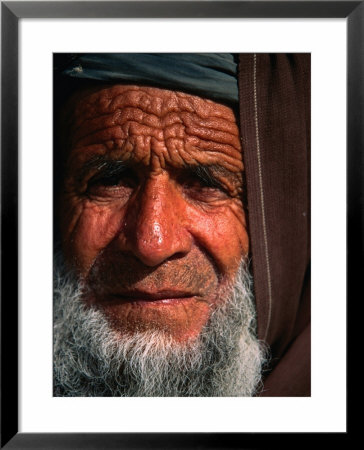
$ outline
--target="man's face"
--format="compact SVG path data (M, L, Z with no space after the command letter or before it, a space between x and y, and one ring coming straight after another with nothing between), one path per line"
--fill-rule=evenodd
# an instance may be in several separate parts
M83 94L74 99L69 111L67 132L69 139L66 160L66 170L60 205L62 243L66 261L83 279L85 303L99 307L116 331L126 335L137 331L162 330L181 343L198 336L216 306L226 299L242 258L249 252L246 224L241 197L243 168L239 133L232 110L225 106L194 96L148 87L114 86Z

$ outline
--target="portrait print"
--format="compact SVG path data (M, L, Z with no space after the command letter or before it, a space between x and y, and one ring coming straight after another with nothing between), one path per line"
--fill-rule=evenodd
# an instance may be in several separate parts
M310 396L310 54L148 53L54 54L54 248L53 395L59 397L260 397Z

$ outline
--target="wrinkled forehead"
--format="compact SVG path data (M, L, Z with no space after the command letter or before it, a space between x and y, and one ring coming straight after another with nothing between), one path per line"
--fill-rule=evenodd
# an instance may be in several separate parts
M108 85L94 86L80 91L71 97L69 104L69 110L82 114L84 118L89 118L97 112L102 112L107 113L117 109L124 108L130 106L142 108L146 113L159 115L159 116L179 110L193 113L194 112L205 118L210 116L225 117L230 120L234 120L234 114L232 108L218 102L199 96L176 90L164 89L148 86L115 84L110 86Z
M80 90L72 95L68 101L64 109L69 121L77 126L83 121L91 119L100 114L111 114L129 108L140 108L146 114L157 117L161 119L168 114L179 113L181 114L186 113L195 114L205 119L210 118L224 118L232 123L236 121L234 112L232 108L221 103L216 102L209 99L175 90L162 89L153 87L136 85L117 85L97 85Z
M183 156L184 163L190 159L198 161L201 157L210 164L218 164L222 155L227 165L231 163L235 170L242 170L240 138L234 112L231 107L197 96L181 92L145 86L129 85L115 85L111 86L93 87L75 93L67 104L63 116L63 134L67 139L68 156L72 153L72 159L82 159L87 155L108 155L115 158L144 160L153 153L174 162Z
M208 114L211 118L214 114L214 109L208 106L208 102L202 105L200 101L193 101L193 96L212 100L218 104L225 105L237 110L238 106L237 55L229 53L76 53L55 53L54 58L55 103L57 111L66 98L73 93L79 91L73 98L80 100L85 93L90 92L94 89L99 90L101 85L132 85L157 88L171 92L191 94L188 102L183 95L175 95L162 99L154 92L151 99L145 94L139 99L147 113L150 106L150 114L169 112L178 103L182 109L185 105L189 110L194 109L198 115ZM97 95L84 102L79 101L79 108L84 107L82 114L78 114L79 118L84 117L96 110L101 111L109 106L105 96L103 101ZM74 126L74 116L67 126ZM108 92L113 95L112 89ZM226 109L223 114L228 114ZM68 128L68 133L73 130Z

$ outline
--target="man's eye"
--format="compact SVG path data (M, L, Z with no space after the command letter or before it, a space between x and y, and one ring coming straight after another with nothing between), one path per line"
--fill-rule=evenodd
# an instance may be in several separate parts
M228 194L222 185L216 181L197 175L190 177L184 181L183 186L185 192L191 197L197 200L211 200L225 198L229 195Z
M122 196L129 195L132 190L134 190L138 183L136 175L130 171L126 170L121 173L102 175L97 175L92 178L88 183L87 191L88 195L94 196L105 197L118 197Z
M122 183L124 184L128 184L129 183L128 179L119 175L113 175L115 176L110 176L99 178L98 178L91 183L92 185L113 186L117 186Z

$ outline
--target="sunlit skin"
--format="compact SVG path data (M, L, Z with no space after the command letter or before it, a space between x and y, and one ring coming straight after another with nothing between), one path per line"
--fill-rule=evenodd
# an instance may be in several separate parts
M64 129L68 139L66 153L66 169L60 203L62 245L67 262L81 277L85 286L84 301L101 309L115 329L121 334L147 330L163 330L177 341L185 342L198 336L216 305L225 300L228 287L233 281L242 257L247 255L249 243L242 200L242 153L238 129L233 112L229 107L196 96L150 87L116 85L88 91L74 98L67 110Z

